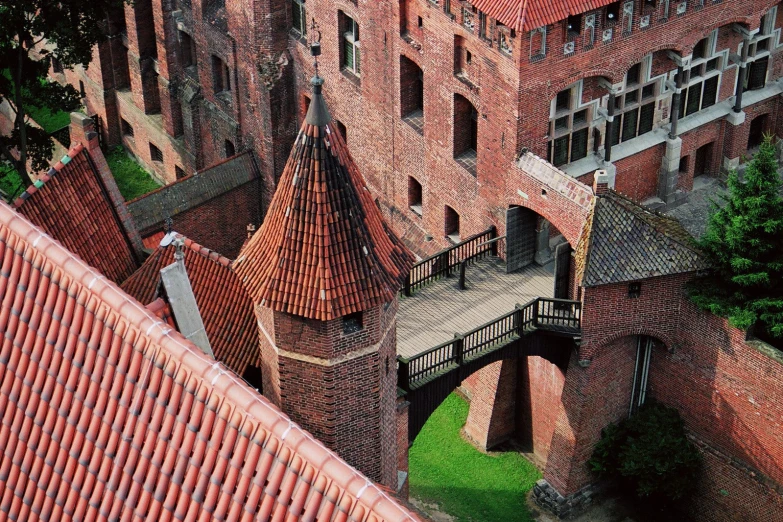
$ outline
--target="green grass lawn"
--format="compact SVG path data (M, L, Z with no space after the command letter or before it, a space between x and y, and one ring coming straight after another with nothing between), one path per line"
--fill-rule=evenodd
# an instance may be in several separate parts
M511 452L484 454L462 439L460 432L465 423L468 412L468 403L457 394L451 394L429 419L411 447L409 455L410 477L410 495L428 503L437 503L441 511L453 516L459 522L527 522L532 520L525 504L525 496L542 474L519 453Z
M44 129L47 133L51 133L64 127L70 125L70 113L63 111L58 111L54 113L45 108L41 108L33 106L26 107L29 117Z
M140 166L134 159L130 157L122 146L118 146L106 154L106 159L116 181L120 192L127 202L148 193L160 187L160 184L151 177L149 173Z

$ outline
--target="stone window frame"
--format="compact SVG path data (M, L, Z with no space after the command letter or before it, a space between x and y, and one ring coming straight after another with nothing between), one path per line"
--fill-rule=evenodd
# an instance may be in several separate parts
M292 24L292 30L298 38L306 38L307 34L307 23L306 0L291 0Z
M593 48L595 44L597 26L598 22L598 15L596 11L591 13L586 13L583 18L584 27L583 34L583 49L588 50Z
M635 9L635 0L626 0L621 3L620 19L622 30L622 36L629 36L632 34L633 28Z
M559 92L550 103L550 113L547 152L548 161L557 167L577 161L589 155L591 134L590 130L593 126L593 118L597 111L597 100L592 100L586 103L581 103L584 83L582 79ZM574 155L574 136L578 133L584 136L584 154L578 151ZM562 143L566 144L565 162L557 161L557 152ZM560 94L569 92L568 107L558 107Z
M728 62L728 49L717 51L718 29L716 29L697 43L694 49L698 46L701 41L706 41L704 55L697 58L691 58L690 64L686 70L680 98L680 117L684 118L697 113L718 103L723 72ZM712 81L716 78L717 84L715 98L705 105L704 95L708 81ZM699 107L695 110L688 110L691 99L691 93L696 87L700 87L698 91L699 99ZM676 78L676 70L674 74Z
M359 24L355 19L347 13L340 11L342 22L339 28L344 32L340 35L341 45L341 61L340 59L341 70L349 73L357 77L361 77L361 53ZM351 52L349 61L349 49Z
M615 109L613 131L614 135L604 137L613 146L635 139L655 129L655 113L659 98L662 92L661 87L663 76L651 77L652 54L647 54L641 61L634 64L629 68L623 81L623 88L615 97ZM649 129L642 130L642 110L652 110ZM633 113L635 120L633 132L628 133L626 127L627 119ZM638 65L638 78L631 81L628 74Z
M547 50L547 25L531 30L529 34L530 48L529 58L531 62L539 61L545 58ZM541 44L539 48L534 47L534 40L537 34L541 34Z
M660 0L660 7L661 9L659 19L660 22L664 22L668 21L670 17L671 7L671 0Z
M478 24L477 20L478 16L478 10L471 3L464 0L459 1L462 5L461 13L462 19L462 26L470 32L472 33L476 33L476 28Z
M508 56L512 56L514 47L512 43L515 37L515 31L496 20L495 23L495 31L497 43L497 47L501 54Z
M780 39L781 29L775 27L777 15L777 6L774 6L766 12L762 18L759 30L753 37L749 45L748 59L747 61L748 65L743 83L743 91L756 90L764 88L767 84L769 77L772 64L771 61L772 56L771 51L777 47ZM754 87L750 84L754 68L762 63L765 63L765 76L762 84ZM743 42L741 42L737 53L741 56L742 50Z

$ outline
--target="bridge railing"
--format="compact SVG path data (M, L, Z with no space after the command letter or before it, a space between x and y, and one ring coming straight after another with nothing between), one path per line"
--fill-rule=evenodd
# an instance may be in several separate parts
M410 296L418 289L445 276L451 275L454 271L459 269L459 265L463 261L470 263L490 255L497 255L497 242L491 242L497 235L496 228L493 226L487 230L472 236L459 243L417 263L411 268L402 291L405 296Z
M534 328L564 333L577 334L581 327L581 302L549 298L537 298L524 305L517 305L513 311L476 328L462 335L456 334L453 340L445 342L411 358L398 357L398 386L405 391L409 391L430 379L445 372L458 368L467 362L477 359L494 348L523 335Z

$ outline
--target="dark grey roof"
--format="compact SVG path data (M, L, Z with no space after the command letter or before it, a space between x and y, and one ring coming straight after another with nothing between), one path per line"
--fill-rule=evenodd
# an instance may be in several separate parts
M154 191L128 203L128 209L133 218L138 230L142 231L164 222L166 218L175 216L180 213L193 208L259 177L260 173L252 151L247 151Z
M665 275L696 271L707 267L688 232L674 219L647 210L630 200L613 192L610 192L597 199L593 214L592 225L588 231L584 274L582 281L583 286L591 286L632 281Z

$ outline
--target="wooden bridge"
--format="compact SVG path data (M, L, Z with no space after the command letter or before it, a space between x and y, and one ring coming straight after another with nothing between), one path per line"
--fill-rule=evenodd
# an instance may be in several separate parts
M413 441L430 415L455 388L470 374L498 360L523 356L541 356L558 365L565 366L581 334L581 302L530 295L532 290L551 294L554 276L537 266L506 275L496 256L503 244L491 229L414 265L403 293L409 297L401 301L399 323L398 390L411 403L409 411L409 440ZM523 305L516 304L510 298L526 296L531 300ZM461 334L446 333L461 330L456 325L466 326ZM475 320L484 311L483 325ZM480 283L474 275L474 271L480 271ZM495 314L487 321L487 311ZM485 307L484 297L490 300ZM458 310L455 321L455 303ZM437 341L424 346L427 341Z

